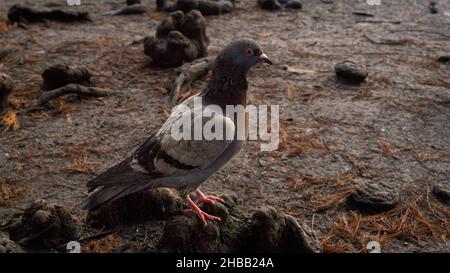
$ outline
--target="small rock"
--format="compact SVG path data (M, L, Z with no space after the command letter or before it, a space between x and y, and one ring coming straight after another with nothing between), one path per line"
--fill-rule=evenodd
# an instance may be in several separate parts
M300 1L295 0L292 0L288 1L281 1L285 3L284 6L285 8L290 9L302 9L302 3L301 5ZM283 6L283 3L282 4Z
M335 65L335 71L338 78L345 81L345 82L354 84L358 84L364 81L368 75L368 73L366 69L359 65L351 61L346 60Z
M432 14L437 14L438 12L437 3L433 1L434 2L430 2L429 5L429 9Z
M372 213L377 213L387 211L392 209L398 204L399 200L399 195L397 190L391 187L386 184L381 182L375 183L368 183L350 195L348 199L348 203L355 208L365 212Z
M450 61L450 55L445 55L447 56L440 56L440 57L436 59L436 61L444 64L448 64Z
M436 197L438 199L443 203L449 205L450 205L450 182L446 181L443 181L433 186L433 190L432 191L433 193Z
M198 1L199 5L198 10L204 15L218 15L227 13L231 12L234 7L234 1L226 0L213 1L209 0L200 0Z

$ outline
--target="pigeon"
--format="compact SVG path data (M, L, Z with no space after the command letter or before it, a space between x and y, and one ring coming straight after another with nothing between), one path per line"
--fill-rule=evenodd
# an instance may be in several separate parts
M206 87L200 92L188 98L173 109L171 114L159 130L148 138L139 148L126 159L87 182L87 187L92 194L85 199L82 204L82 209L94 210L103 205L131 194L145 190L163 187L176 189L178 193L185 201L189 208L188 211L197 215L204 227L208 226L206 219L220 221L220 218L209 214L201 210L198 205L204 203L215 204L214 201L225 202L221 198L211 195L204 194L198 187L222 167L239 151L245 142L245 136L238 136L237 121L235 114L231 117L217 113L207 115L199 115L197 109L202 114L211 106L218 106L225 114L227 105L245 107L247 103L247 73L254 66L260 63L273 64L254 39L239 39L231 42L219 53L214 62L210 79ZM212 119L222 122L224 131L232 136L209 140L204 139L198 140L180 139L173 136L173 127L186 117L193 122L198 118L204 124ZM194 108L196 99L201 99L201 109ZM189 194L195 191L197 198L194 203ZM175 111L182 106L184 111ZM247 122L243 123L248 126Z

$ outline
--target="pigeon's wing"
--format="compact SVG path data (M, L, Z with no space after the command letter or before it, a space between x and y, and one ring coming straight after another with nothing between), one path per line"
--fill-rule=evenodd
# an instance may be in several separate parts
M91 180L87 182L87 187L91 191L100 186L102 186L133 183L135 181L144 179L148 179L155 176L154 159L157 153L160 149L160 140L176 121L182 117L182 111L172 111L172 113L156 134L154 134L147 139L133 154L118 164L108 169ZM193 98L190 98L184 102L183 105L193 104Z
M88 188L103 187L87 198L84 208L91 208L104 203L147 188L160 187L171 187L179 189L195 187L205 180L219 168L225 164L239 149L232 137L235 130L234 122L228 117L215 113L205 117L203 112L200 116L190 113L188 117L185 113L181 112L170 116L162 128L136 151L131 157L88 182ZM174 137L173 132L179 132L180 126L187 119L192 122L191 134L193 138L196 121L202 125L211 124L217 125L215 129L221 126L223 134L221 139L205 140L193 140Z
M144 179L148 179L152 171L152 166L149 165L148 169L146 169L137 164L135 158L137 154L150 154L152 150L156 150L155 148L158 144L158 142L154 135L149 138L138 148L134 154L129 157L118 164L108 169L91 180L87 182L87 186L90 192L91 191L102 185L111 185L127 183L131 181L135 181Z
M229 118L221 114L213 113L206 110L198 114L191 114L185 115L179 118L170 126L170 130L165 131L161 136L159 143L160 146L153 160L153 165L156 171L166 176L183 175L193 171L205 169L221 155L234 139L235 126L233 121ZM181 128L182 124L186 125L190 122L190 129Z

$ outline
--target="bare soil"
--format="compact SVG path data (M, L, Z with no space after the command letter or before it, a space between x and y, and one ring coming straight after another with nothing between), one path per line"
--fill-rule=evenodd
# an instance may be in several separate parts
M232 162L201 186L203 191L214 194L235 193L250 210L266 206L274 206L312 228L321 240L325 252L365 252L367 241L379 240L383 252L449 252L450 209L434 197L430 189L437 183L450 183L450 65L435 62L439 56L450 54L450 0L439 0L437 14L430 14L427 1L401 0L381 0L380 6L370 6L363 0L329 1L303 1L302 11L271 12L260 10L255 1L241 0L230 14L206 17L207 33L210 39L209 55L213 55L234 38L249 37L258 41L275 65L256 67L249 75L249 103L280 105L282 143L277 151L261 153L258 142L249 142ZM172 106L168 94L174 69L159 69L152 67L143 52L141 38L154 34L159 23L168 14L156 12L154 1L143 1L152 11L143 15L111 16L104 13L123 7L125 0L82 1L82 5L73 9L90 12L92 23L61 23L52 21L28 25L28 29L4 24L9 7L17 3L32 3L38 6L62 5L60 1L35 1L1 0L0 5L0 47L9 47L13 51L0 62L0 72L6 73L14 80L16 87L11 96L12 110L19 113L20 129L0 132L0 202L9 206L26 207L34 200L41 199L67 207L81 224L86 214L80 210L80 201L88 195L84 184L96 174L121 160L164 122ZM34 104L42 92L42 73L45 68L60 62L88 67L92 72L95 86L120 92L118 96L80 99L74 96L53 100L49 109L24 113L19 112ZM363 213L347 204L346 200L363 182L384 183L399 192L399 203L393 210L372 215ZM127 242L139 246L137 251L144 251L161 222L151 222L133 226L135 234L117 232L107 243ZM367 68L369 75L365 82L356 86L344 84L335 79L334 64L344 60L351 60ZM194 93L205 85L206 78L194 84ZM352 14L355 10L371 13L373 17Z

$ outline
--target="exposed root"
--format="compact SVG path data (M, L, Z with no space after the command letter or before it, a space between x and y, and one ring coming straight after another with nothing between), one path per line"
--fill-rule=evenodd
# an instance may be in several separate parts
M76 84L69 84L59 88L43 93L34 107L40 107L44 106L47 102L51 100L67 94L76 94L84 96L103 97L116 94L115 92L106 89L94 87L87 87L82 85Z

